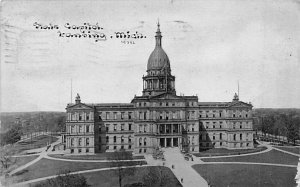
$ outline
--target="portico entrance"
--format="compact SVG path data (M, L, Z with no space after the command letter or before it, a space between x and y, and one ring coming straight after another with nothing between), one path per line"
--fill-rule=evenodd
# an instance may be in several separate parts
M178 147L178 138L159 138L159 143L160 147Z

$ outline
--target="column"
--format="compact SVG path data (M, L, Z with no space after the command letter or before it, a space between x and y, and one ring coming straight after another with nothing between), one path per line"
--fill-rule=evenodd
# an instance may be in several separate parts
M171 132L173 135L173 125L175 124L171 124Z
M164 147L168 147L166 145L166 138L164 138Z
M171 138L171 147L173 147L173 138Z

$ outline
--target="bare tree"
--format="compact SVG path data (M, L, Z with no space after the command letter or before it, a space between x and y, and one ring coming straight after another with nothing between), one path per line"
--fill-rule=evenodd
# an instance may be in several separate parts
M83 175L79 174L70 174L70 171L64 170L66 171L60 171L57 177L56 177L52 179L48 179L48 180L43 182L36 185L34 186L37 187L87 187L91 186L87 183L87 180Z
M6 172L9 168L17 162L17 158L16 157L12 157L14 153L14 146L12 144L8 144L8 145L1 146L0 149L0 157L1 167L5 170L1 170L2 172Z
M124 160L133 160L132 153L126 151L122 149L119 151L117 151L112 154L109 158L112 162L111 163L111 167L116 167L116 169L114 170L117 176L118 176L119 186L122 187L122 182L125 177L128 176L134 175L136 168L124 168L125 163Z
M165 167L159 166L155 167L145 167L145 172L143 178L143 180L146 186L152 187L153 186L165 186L169 183L171 182L171 178L168 174Z

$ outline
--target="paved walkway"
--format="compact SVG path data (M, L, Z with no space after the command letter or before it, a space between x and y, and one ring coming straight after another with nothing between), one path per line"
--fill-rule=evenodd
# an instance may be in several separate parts
M38 154L36 154L40 156L30 162L26 163L25 165L21 166L18 168L17 168L9 173L10 176L30 166L41 160L42 158L46 157L48 152L47 152L45 147L41 149L43 149L43 151ZM48 151L51 151L51 148L55 145L59 144L61 141L61 136L57 141L51 144L51 146ZM32 156L31 154L30 156Z
M185 187L207 187L208 185L205 179L192 168L191 166L195 164L193 161L189 161L185 160L183 155L179 150L178 148L168 148L164 149L164 154L166 161L166 166L170 168L180 182L182 177L183 181L182 185ZM172 169L172 165L174 165L175 169Z
M54 178L58 176L59 175L54 175L52 176L44 177L31 180L19 183L17 183L9 186L15 187L13 186L23 186L33 183L43 181L45 180ZM113 167L109 168L102 168L98 169L84 170L75 172L71 172L68 174L81 174L95 172L101 171L105 171L110 170L117 169L120 167ZM121 168L133 168L144 167L148 167L151 165L138 165L134 166L125 166Z
M101 163L119 161L117 162L123 162L138 161L145 161L145 159L140 159L124 160L81 160L71 159L57 158L46 155L43 157L51 160L63 161L72 162L91 162L98 163L100 162Z
M168 148L164 149L164 155L167 161L155 160L153 159L152 155L146 155L145 154L145 159L130 160L123 160L126 161L145 161L146 158L148 165L146 166L155 166L159 165L169 167L175 175L180 182L182 178L184 182L181 184L185 187L204 186L208 186L207 182L192 168L192 165L199 164L241 164L264 165L272 166L289 167L298 167L294 165L291 165L266 163L240 162L204 162L200 159L205 158L216 158L233 157L246 156L265 153L274 149L294 156L300 157L300 155L279 149L272 146L265 142L258 142L262 145L267 147L267 149L263 151L259 152L245 154L239 155L219 156L207 157L197 157L193 156L194 161L185 161L183 154L181 154L178 148ZM49 157L45 147L42 152L34 155L39 155L39 157L32 161L14 170L9 173L11 175L20 171L24 169L37 162L43 158L62 161L79 162L112 162L112 160L78 160L68 159ZM23 182L14 185L18 186L23 186L28 184L45 180L56 177L57 175L45 177ZM70 173L71 174L89 173L90 172L103 171L117 168L102 168L100 169L96 169L79 171ZM51 148L47 151L51 151L52 147L60 143L61 139L51 144ZM128 167L145 167L145 165L140 166L125 166ZM172 165L176 166L173 170ZM16 155L15 157L21 157ZM33 156L31 155L25 155L28 156Z
M272 166L287 167L291 167L295 168L293 167L297 168L297 165L293 165L281 164L265 163L248 162L247 162L204 162L200 164L238 164L253 165L261 165Z

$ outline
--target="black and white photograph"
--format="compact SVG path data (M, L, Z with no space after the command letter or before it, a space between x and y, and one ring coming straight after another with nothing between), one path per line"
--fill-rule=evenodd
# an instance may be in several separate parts
M1 0L0 6L0 186L24 187L300 187L300 0L295 0L159 0L148 1L144 0Z

